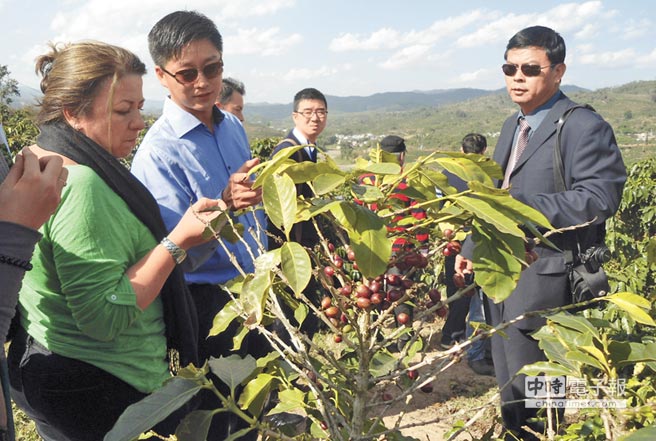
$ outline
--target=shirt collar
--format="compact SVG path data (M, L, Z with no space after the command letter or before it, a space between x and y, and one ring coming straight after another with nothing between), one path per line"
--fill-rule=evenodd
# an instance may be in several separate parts
M298 140L300 144L298 145L310 144L314 144L310 142L305 137L305 136L301 134L301 132L296 128L294 128L292 132L293 134Z
M559 89L547 102L540 106L534 111L530 115L525 115L520 111L518 115L518 121L520 117L524 117L531 128L531 131L533 131L540 125L556 102L560 99L562 93Z
M182 138L186 134L199 126L203 124L200 120L190 113L181 108L179 105L172 101L170 97L167 97L164 103L163 112L170 124L175 134L178 138ZM217 126L223 121L224 115L215 105L213 108L213 113L214 125Z

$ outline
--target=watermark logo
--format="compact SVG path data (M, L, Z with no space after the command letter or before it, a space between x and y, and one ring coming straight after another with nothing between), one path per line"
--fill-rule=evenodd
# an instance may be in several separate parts
M526 408L618 408L627 408L626 400L621 398L624 394L626 379L615 379L605 382L600 379L590 379L589 382L583 379L563 376L525 376L524 390L526 398L525 404Z

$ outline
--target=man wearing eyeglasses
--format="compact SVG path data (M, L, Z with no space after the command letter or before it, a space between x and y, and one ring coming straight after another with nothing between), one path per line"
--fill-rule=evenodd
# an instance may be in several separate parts
M204 15L193 11L176 11L162 18L150 31L148 40L157 78L169 92L161 116L148 131L134 158L131 171L151 192L157 200L166 226L172 230L190 205L201 197L220 198L234 211L245 209L261 202L261 190L252 190L250 171L260 160L251 158L250 148L243 126L235 116L216 107L215 101L221 89L223 68L223 53L222 38L215 24ZM231 260L230 254L236 256L238 265L247 273L254 271L253 257L260 254L258 243L267 243L264 232L266 220L262 214L246 211L234 220L244 226L243 240L233 244L224 240L225 248L215 241L190 249L181 264L197 309L199 326L198 345L201 364L211 357L230 356L237 323L220 335L207 338L214 318L230 299L219 286L241 273ZM213 419L208 439L224 439L246 424L233 414L222 414ZM201 409L216 409L222 406L212 391L203 391ZM215 376L214 383L224 394L230 392ZM250 432L247 439L255 439L257 434ZM247 346L247 339L242 347L242 356Z
M605 221L617 211L627 173L611 127L599 114L585 108L575 109L562 127L561 150L566 186L564 191L557 190L554 174L554 156L557 122L566 111L577 105L560 91L560 85L566 70L564 40L558 33L548 27L534 26L520 31L509 40L505 54L506 63L502 66L508 94L520 109L504 123L493 157L501 166L505 175L499 186L508 189L513 197L540 211L556 229L592 222L590 226L548 237L560 250L539 245L536 249L539 259L523 271L514 292L504 301L497 304L490 302L490 316L493 326L509 321L527 312L562 306L570 303L565 253L559 250L583 251L603 238ZM545 318L531 317L509 326L505 331L507 338L496 335L492 338L493 361L498 384L501 388L501 411L506 431L505 439L538 440L527 428L538 433L546 433L544 420L534 422L538 409L526 407L525 375L513 377L523 366L546 359L530 333L545 324ZM463 250L464 256L472 256L469 240ZM456 272L462 273L466 266L456 261ZM562 418L563 412L553 412Z
M290 157L297 162L317 162L317 149L316 145L317 139L326 127L328 111L326 98L320 91L314 88L306 88L301 90L294 95L292 118L294 122L294 127L287 135L273 150L272 157L281 150L290 147L304 145L305 147ZM293 240L308 248L312 248L320 241L312 221L306 221L293 226L290 236ZM269 238L269 249L280 248L285 235L270 222L269 229L273 236ZM311 337L319 327L319 320L315 318L313 314L309 314L301 328L305 332ZM320 301L320 286L312 279L304 294L318 305ZM296 192L306 198L314 197L311 188L306 184L299 184Z

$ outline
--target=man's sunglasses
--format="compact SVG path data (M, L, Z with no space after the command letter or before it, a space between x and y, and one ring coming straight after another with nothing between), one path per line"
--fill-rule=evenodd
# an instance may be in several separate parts
M503 64L502 67L503 73L507 76L514 76L519 68L526 77L532 77L539 76L542 70L551 67L555 66L555 64L551 64L546 66L541 66L534 64L522 64L521 66L514 64Z
M159 67L167 74L174 78L181 84L189 84L195 82L199 74L199 70L195 68L185 69L172 73L166 70L163 66ZM205 78L210 79L214 79L223 72L224 65L222 60L206 65L202 68L202 72Z

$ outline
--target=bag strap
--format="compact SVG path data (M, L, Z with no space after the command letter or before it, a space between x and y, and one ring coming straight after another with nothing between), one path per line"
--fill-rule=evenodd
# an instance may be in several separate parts
M561 143L562 129L564 124L574 110L581 108L585 108L594 112L596 112L594 108L588 104L583 104L581 105L576 105L566 110L557 122L556 135L556 142L553 154L553 170L555 187L557 192L562 192L569 189L564 178L564 168L561 150Z
M557 123L556 134L556 142L553 153L553 170L555 187L557 192L563 192L569 189L564 178L564 168L561 151L561 143L562 129L566 121L575 109L584 108L596 113L596 111L590 104L579 104L567 109L559 119ZM603 242L605 235L605 225L603 224L597 228L597 240ZM567 250L566 255L566 263L570 264L576 260L572 252L572 251ZM575 232L577 247L580 247L578 232ZM579 252L582 250L576 250Z

